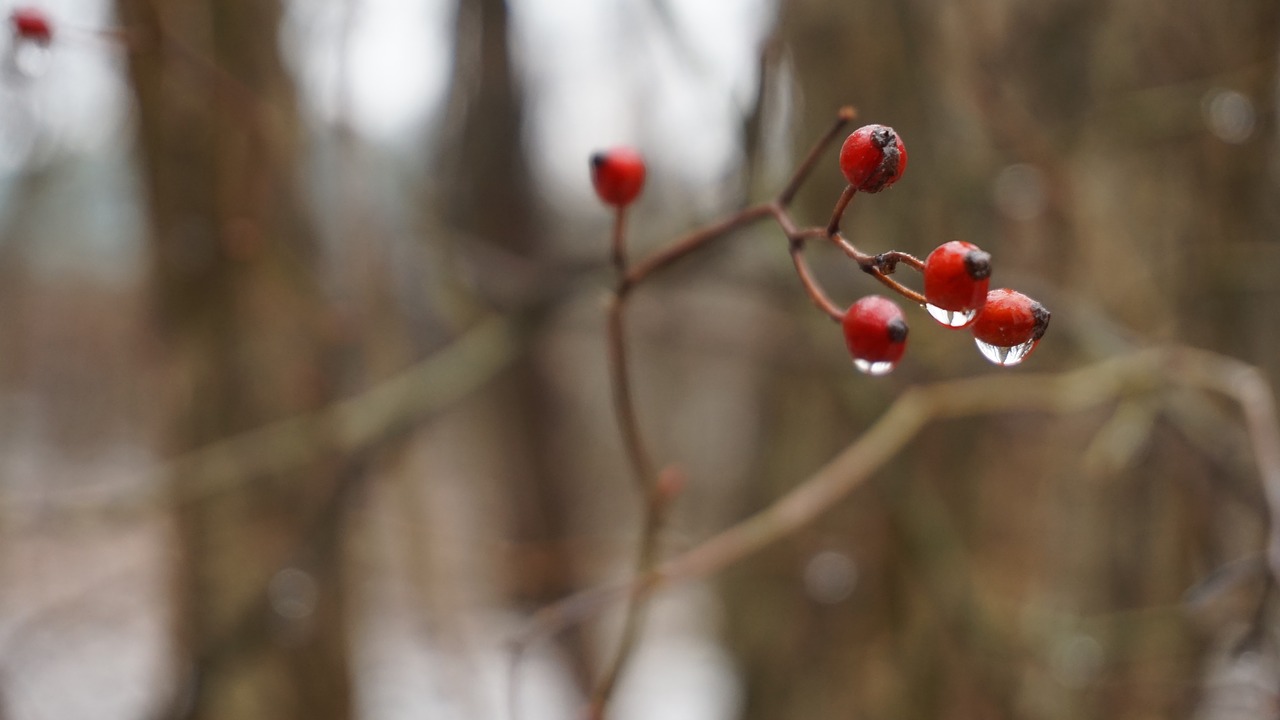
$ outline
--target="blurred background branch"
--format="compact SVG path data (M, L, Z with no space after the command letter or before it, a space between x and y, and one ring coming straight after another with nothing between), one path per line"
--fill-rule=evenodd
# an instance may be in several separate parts
M542 0L274 0L234 8L208 0L46 0L54 31L48 47L0 36L0 717L10 718L259 717L499 717L509 696L526 720L575 715L607 661L623 619L615 602L571 633L525 648L518 687L506 687L507 642L538 610L587 587L624 595L642 519L610 410L605 331L610 218L591 198L586 158L595 150L629 143L649 159L649 187L628 214L632 258L662 257L662 242L769 197L842 104L899 131L911 154L903 180L848 216L841 228L864 252L917 254L958 237L992 253L995 284L1022 287L1054 311L1054 326L1028 366L991 379L969 341L907 306L911 347L893 375L872 380L854 374L834 326L811 306L777 230L764 221L664 271L628 300L627 337L637 419L655 457L678 462L685 485L659 539L663 555L701 578L653 596L643 638L610 702L617 717L765 718L858 717L998 718L1269 717L1277 704L1273 525L1275 446L1268 425L1277 371L1280 7L1272 0L1144 2L969 0L948 5L837 0L559 3ZM806 245L806 266L837 307L881 288L823 243ZM824 225L844 181L825 155L790 207L800 227ZM861 483L855 501L834 502L847 483Z

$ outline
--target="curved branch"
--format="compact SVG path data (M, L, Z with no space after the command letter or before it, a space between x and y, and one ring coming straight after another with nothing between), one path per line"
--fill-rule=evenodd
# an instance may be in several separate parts
M541 636L553 634L590 616L618 599L709 576L796 532L851 493L909 444L924 427L937 420L1025 411L1065 414L1083 411L1131 394L1156 392L1172 386L1221 393L1239 404L1250 436L1268 506L1270 525L1267 555L1272 575L1280 581L1280 428L1271 385L1257 368L1226 356L1185 346L1142 350L1061 374L994 375L914 387L903 393L867 431L821 469L766 508L657 566L652 573L576 593L538 611L513 643L517 652Z

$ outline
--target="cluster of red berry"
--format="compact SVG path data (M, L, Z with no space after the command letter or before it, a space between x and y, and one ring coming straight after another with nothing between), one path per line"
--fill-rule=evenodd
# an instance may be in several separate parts
M53 36L52 22L42 10L32 7L18 7L11 12L9 20L13 34L18 40L32 42L42 46L47 46L52 42Z
M1005 366L1020 363L1036 347L1048 326L1050 314L1043 305L1021 293L1007 288L990 290L991 256L972 243L957 240L946 243L933 250L920 267L923 275L925 307L929 314L943 326L954 329L970 327L980 352L990 361ZM846 311L843 324L846 343L857 367L876 375L891 370L904 353L908 328L900 308L887 298L872 295L856 302ZM869 124L849 134L840 152L840 167L853 190L875 194L891 186L903 175L908 157L900 137L892 128Z
M900 262L923 272L923 295L891 283L901 294L923 305L930 316L949 329L969 328L982 355L995 364L1010 366L1021 362L1032 352L1046 331L1050 314L1042 304L1019 292L1005 288L990 290L991 256L972 243L952 240L935 249L923 262L902 252L887 253L893 260L881 263L869 256L858 256L873 261L863 267L884 277ZM848 349L858 370L876 375L892 371L906 349L908 326L902 311L890 298L872 294L853 303L839 317ZM840 151L839 163L849 186L828 234L838 236L838 218L854 192L877 193L899 181L907 165L907 153L900 137L891 127L869 124L850 133ZM631 148L618 148L591 156L592 182L601 200L619 209L637 199L645 181L645 164L640 154Z

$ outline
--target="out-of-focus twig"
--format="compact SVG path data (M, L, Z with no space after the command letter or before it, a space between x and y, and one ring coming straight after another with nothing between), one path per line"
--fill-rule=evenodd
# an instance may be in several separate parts
M518 320L495 315L482 319L451 343L405 371L358 394L314 413L291 417L202 447L171 460L150 472L155 478L180 477L183 484L176 494L176 502L195 502L225 492L253 479L292 470L319 459L322 454L355 452L414 426L424 418L467 396L505 367L520 353ZM97 514L127 513L168 505L175 501L173 494L160 495L161 483L149 483L146 490L104 500L78 495L54 499L55 512L77 513L80 509ZM14 499L0 499L0 506L20 502Z
M444 348L396 376L360 394L330 406L318 413L287 419L252 432L210 445L173 461L169 470L187 478L182 498L192 500L218 492L247 477L283 471L311 461L324 445L316 441L322 436L329 438L328 452L349 452L365 447L428 414L467 396L513 359L519 347L512 321L493 315L480 322Z
M1131 395L1153 393L1173 387L1220 393L1241 406L1268 505L1270 532L1266 553L1272 576L1280 579L1280 431L1271 384L1257 368L1236 359L1203 350L1176 346L1136 351L1062 374L995 375L910 388L896 400L874 425L820 470L767 508L657 566L652 573L621 582L589 589L539 610L514 642L517 651L540 637L581 621L618 599L709 576L796 532L851 493L909 444L922 429L937 420L1015 412L1076 413Z

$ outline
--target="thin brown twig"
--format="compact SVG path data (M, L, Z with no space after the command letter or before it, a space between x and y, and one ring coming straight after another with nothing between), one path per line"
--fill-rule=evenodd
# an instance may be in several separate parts
M520 322L493 315L481 319L449 344L408 369L360 393L312 413L297 415L209 444L176 457L146 472L151 478L184 477L176 502L197 503L233 490L253 478L289 472L314 461L327 451L346 455L386 440L467 396L507 366L522 352ZM173 503L172 493L160 495L160 482L147 482L144 490L107 499L75 493L56 500L57 513L131 514ZM7 495L0 495L0 512L22 501Z
M898 251L891 251L877 255L872 255L862 252L851 243L839 232L829 233L829 239L849 257L859 264L861 269L900 295L922 306L928 301L922 293L902 285L890 276L900 262L919 271L923 271L924 263L912 255Z
M632 469L633 479L642 494L648 494L648 489L655 475L652 461L641 436L634 404L629 375L624 323L624 311L626 299L624 286L620 285L611 298L607 312L607 341L609 368L615 413L626 452Z
M723 237L734 231L759 221L773 214L775 209L768 202L749 206L713 224L702 227L683 236L672 242L667 246L653 253L629 268L622 279L623 294L655 273L666 268L716 239Z
M817 307L835 321L840 322L844 316L844 312L833 303L813 277L804 256L804 247L803 242L792 242L790 252L797 275L810 298Z
M628 662L634 653L634 649L639 640L647 614L649 594L649 584L642 581L630 595L629 604L623 620L623 627L613 659L592 693L585 716L589 720L602 720L605 716L607 705ZM658 559L658 543L670 498L661 497L656 484L649 494L636 565L640 570L639 577L650 577Z
M625 275L628 263L627 252L625 238L626 206L619 206L615 211L612 240L612 260L616 271L619 277Z
M616 417L637 488L646 499L640 541L635 565L637 574L643 576L652 571L656 558L658 540L666 513L666 503L659 492L651 456L643 439L635 409L628 367L624 317L625 306L629 290L637 280L631 280L625 252L625 215L620 207L615 218L613 241L614 264L618 279L607 313L607 342L610 378ZM603 719L609 700L640 636L647 609L647 596L642 591L630 594L624 617L622 632L612 658L591 694L586 715L590 720ZM687 253L738 226L727 222L719 233L703 231L687 237L675 246Z
M857 192L856 188L852 185L847 185L838 199L827 227L827 234L833 236L837 234L840 230L840 224L845 213Z
M817 140L797 167L791 178L776 197L776 201L780 207L788 207L801 186L815 166L820 156L831 142L835 140L840 132L846 125L857 117L857 110L851 106L843 106L838 110L836 118L831 127Z
M905 264L918 271L923 271L925 267L925 262L910 254L899 251L889 251L875 256L874 263L887 274L891 274L899 263Z
M924 295L903 285L877 268L864 266L864 270L870 275L895 292L909 300L921 305L926 304L927 300Z

